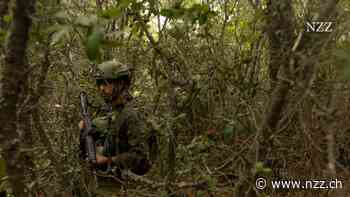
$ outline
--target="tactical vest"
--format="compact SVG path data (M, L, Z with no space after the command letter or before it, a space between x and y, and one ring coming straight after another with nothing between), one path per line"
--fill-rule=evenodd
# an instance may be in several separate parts
M117 111L107 112L106 112L96 117L92 120L92 125L96 132L96 142L97 146L103 146L103 150L97 150L98 152L99 153L105 156L114 156L118 153L116 141L116 137L117 132L115 127L112 126L116 124L116 121L119 114Z
M98 146L103 146L103 149L96 152L108 157L115 156L120 153L126 152L130 148L128 144L135 144L135 138L128 139L127 134L122 127L125 122L127 122L128 113L134 109L127 107L120 111L114 110L110 112L102 112L96 117L92 120L92 125L95 129L96 133L95 141ZM144 125L137 133L138 142L142 145L141 151L153 162L156 160L158 153L158 146L156 134L157 133L154 129ZM141 122L145 123L144 118Z

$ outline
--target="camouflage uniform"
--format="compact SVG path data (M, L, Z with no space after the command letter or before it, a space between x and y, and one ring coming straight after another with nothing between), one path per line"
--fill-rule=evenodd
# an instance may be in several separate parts
M147 139L147 130L144 122L139 113L129 104L128 105L115 107L111 112L105 112L92 120L93 128L94 126L96 131L95 138L98 145L103 145L103 149L100 153L105 156L115 158L112 165L116 165L120 169L128 169L137 174L142 175L146 173L150 167L149 164L148 146L146 145Z
M96 130L94 137L97 144L103 146L103 150L97 150L97 153L113 159L111 166L116 169L113 174L120 177L121 170L129 169L136 174L141 175L145 174L150 169L149 152L147 144L147 130L145 124L140 114L134 109L130 103L118 106L105 107L99 115L92 120L92 125ZM99 65L99 69L97 73L96 79L106 80L115 79L120 79L120 77L130 77L130 71L126 66L114 61L110 61ZM118 189L117 182L103 180L99 180L98 193L103 193L103 196L110 196L116 193ZM103 170L110 169L107 165L98 167Z

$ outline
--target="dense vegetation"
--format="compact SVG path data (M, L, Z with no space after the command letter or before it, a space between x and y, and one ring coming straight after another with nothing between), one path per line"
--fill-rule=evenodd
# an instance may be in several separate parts
M70 196L77 195L86 196L93 189L89 182L90 172L79 161L77 152L79 133L77 125L80 119L78 94L83 90L87 92L92 105L97 106L101 104L92 74L98 63L114 59L134 66L133 88L132 92L139 110L144 114L149 125L156 128L159 142L159 157L151 172L142 178L136 177L121 186L119 196L268 196L349 196L350 189L348 185L350 160L349 110L350 48L349 21L350 2L346 0L285 0L281 1L273 0L178 0L170 1L136 0L0 0L0 139L1 149L0 172L0 189L13 196ZM343 188L332 190L293 190L277 191L270 188L260 191L255 188L255 179L262 176L271 179L275 178L343 180ZM332 32L315 33L306 31L306 23L313 21L332 22Z

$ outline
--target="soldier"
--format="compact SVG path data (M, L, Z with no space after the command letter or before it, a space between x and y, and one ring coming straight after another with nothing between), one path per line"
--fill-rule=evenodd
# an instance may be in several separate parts
M106 105L100 114L92 120L92 125L95 131L94 134L94 138L97 145L96 152L97 167L100 169L109 170L113 167L113 169L117 169L116 173L120 175L121 170L128 169L139 175L143 175L151 168L151 163L149 159L147 139L147 133L145 124L139 113L130 105L132 98L129 93L129 89L131 82L131 73L129 67L116 61L109 61L98 65L98 71L96 75L96 83L99 91L105 100ZM84 123L82 120L79 124L80 129L84 129Z

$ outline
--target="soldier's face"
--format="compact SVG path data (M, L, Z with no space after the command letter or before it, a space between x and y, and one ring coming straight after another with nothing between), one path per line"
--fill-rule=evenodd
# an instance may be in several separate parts
M102 95L103 94L105 96L112 96L113 94L113 84L109 83L103 83L105 84L100 84L99 87L98 87Z

